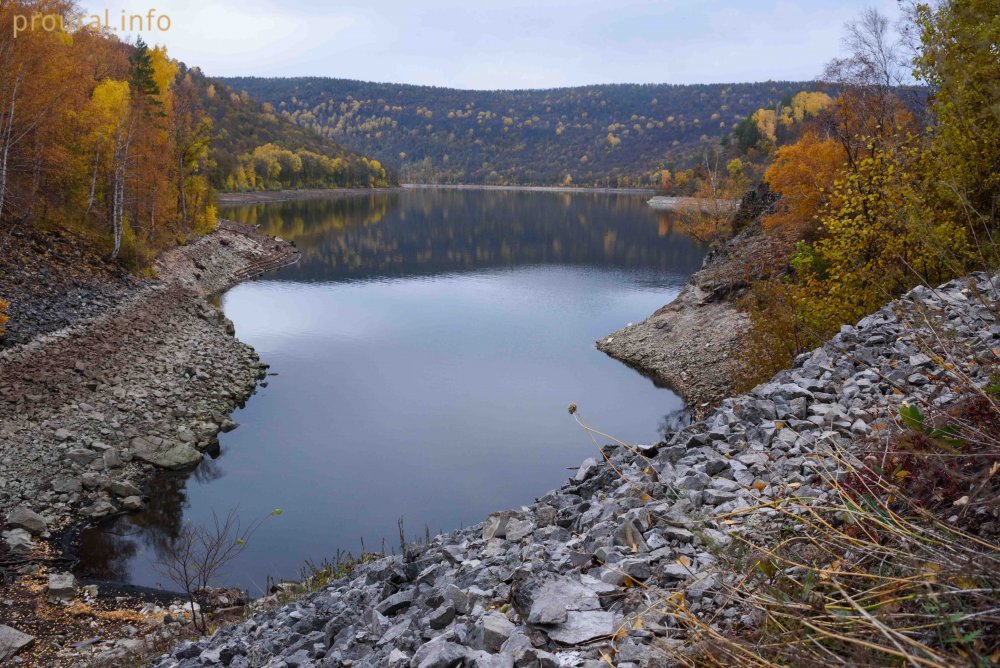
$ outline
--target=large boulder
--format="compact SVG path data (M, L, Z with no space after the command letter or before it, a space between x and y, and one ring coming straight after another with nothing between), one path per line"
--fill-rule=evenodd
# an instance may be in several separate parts
M136 486L128 481L120 480L114 480L108 483L108 490L118 497L123 497L141 496L142 494L141 490Z
M39 535L47 530L47 521L39 514L27 508L22 506L10 512L7 516L7 523L16 528L25 529L33 535Z
M483 539L488 541L497 538L502 538L506 537L507 526L511 518L515 516L515 513L511 511L503 511L490 514L483 524Z
M70 573L51 573L48 577L47 593L50 601L70 601L74 599L76 595L76 581L74 576Z
M143 449L134 452L135 458L161 468L175 470L190 468L198 464L204 455L187 444L178 444L165 450L153 449Z
M509 520L506 529L506 539L513 542L518 542L532 533L536 529L535 524L530 520L513 518Z
M434 640L421 646L416 652L410 662L411 668L456 668L461 666L469 653L468 649L461 645L452 642L441 640Z
M501 647L514 631L515 625L503 614L499 612L493 612L483 616L481 622L482 640L483 648L492 653L500 651Z
M82 483L80 478L72 477L59 477L54 479L51 484L52 490L58 494L72 494L82 492Z
M387 616L392 616L397 614L410 606L413 602L415 593L412 589L407 589L388 596L377 604L374 608L381 614Z
M569 576L552 579L544 583L534 596L527 619L529 624L546 626L565 622L570 611L588 611L601 609L600 594L614 592L615 588L588 576L583 576L585 580Z

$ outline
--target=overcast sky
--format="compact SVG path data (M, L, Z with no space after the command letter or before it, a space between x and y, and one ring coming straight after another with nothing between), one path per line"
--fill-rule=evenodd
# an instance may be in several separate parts
M169 31L145 31L146 42L166 44L171 55L214 76L319 76L482 89L554 87L599 83L697 83L759 81L768 79L807 80L818 76L824 63L839 52L843 24L871 5L896 18L897 0L343 0L335 2L258 0L139 0L104 2L89 0L82 3L87 12L109 12L113 22L120 20L121 10L145 15L151 7L172 21Z

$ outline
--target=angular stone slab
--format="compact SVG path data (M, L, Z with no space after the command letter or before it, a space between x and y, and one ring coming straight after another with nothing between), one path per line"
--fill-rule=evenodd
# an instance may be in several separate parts
M0 624L0 663L8 659L13 657L23 649L31 645L34 640L33 636L26 634L8 626Z
M434 639L418 648L410 663L411 668L450 668L461 666L470 652L466 647L452 642Z
M573 611L568 613L566 620L557 627L546 630L547 635L555 642L565 645L579 645L598 638L609 637L615 633L615 623L613 614L605 611Z
M570 611L588 611L601 609L599 594L615 589L590 577L586 582L570 577L561 577L546 582L534 597L527 620L528 624L547 625L560 624L566 620Z
M185 469L197 465L203 457L202 453L185 444L180 444L163 451L145 449L134 453L136 458L158 467L173 470Z
M47 522L41 515L23 506L15 509L7 515L7 522L14 527L24 529L35 535L41 534L47 530Z
M48 577L47 593L50 601L70 601L74 599L76 595L76 581L74 576L70 573L51 573Z

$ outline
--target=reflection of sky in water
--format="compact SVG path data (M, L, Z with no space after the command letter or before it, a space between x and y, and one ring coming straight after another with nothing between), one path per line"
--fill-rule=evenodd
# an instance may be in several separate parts
M584 215L590 227L614 227L619 244L645 259L630 267L593 257L581 262L527 263L422 273L418 259L398 261L391 277L360 279L333 268L324 278L319 265L283 270L274 277L237 286L222 302L241 339L253 345L275 374L235 417L242 427L221 437L223 456L206 464L179 495L182 478L170 477L149 512L118 522L113 531L133 534L127 539L92 532L83 543L91 565L110 561L107 575L150 586L162 580L150 565L158 541L184 518L201 523L238 505L244 518L258 518L279 507L284 515L268 521L230 572L229 581L255 589L268 576L294 577L306 559L320 560L342 550L357 553L363 536L369 549L395 545L395 522L402 514L411 536L476 523L491 511L527 503L560 483L582 459L595 453L588 437L565 411L575 401L590 424L627 441L655 441L662 418L682 407L678 397L595 350L592 341L630 321L639 320L671 298L702 257L702 250L677 234L658 235L658 216L639 199L580 196L580 211L568 200L573 221ZM420 208L426 221L443 220L436 193L408 193L373 227L390 223L399 212ZM509 224L523 229L533 223L533 200L544 213L548 195L518 195L518 217ZM447 233L427 227L427 239L476 238L474 217L458 224L452 212ZM296 241L322 247L343 243L342 231L311 235L306 221ZM458 193L480 206L491 194ZM662 257L683 256L680 267L662 266ZM632 231L641 239L623 240Z

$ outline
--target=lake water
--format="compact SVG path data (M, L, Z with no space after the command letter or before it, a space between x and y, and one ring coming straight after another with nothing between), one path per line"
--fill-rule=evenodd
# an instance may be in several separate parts
M317 562L341 552L397 546L400 516L410 538L482 521L489 512L525 504L560 484L584 458L597 454L592 441L565 409L573 401L589 424L628 442L653 442L684 407L676 395L596 350L593 341L669 302L701 263L705 248L675 230L668 213L653 211L640 195L414 189L392 194L256 205L223 212L225 216L260 225L265 232L296 242L302 262L233 288L221 300L241 339L254 346L273 374L233 418L242 426L221 436L221 456L205 460L192 475L162 475L147 510L86 533L80 543L86 576L171 589L155 566L165 541L184 520L203 523L236 507L245 522L280 508L283 515L267 520L219 584L237 584L259 594L267 578L295 578L306 560Z

